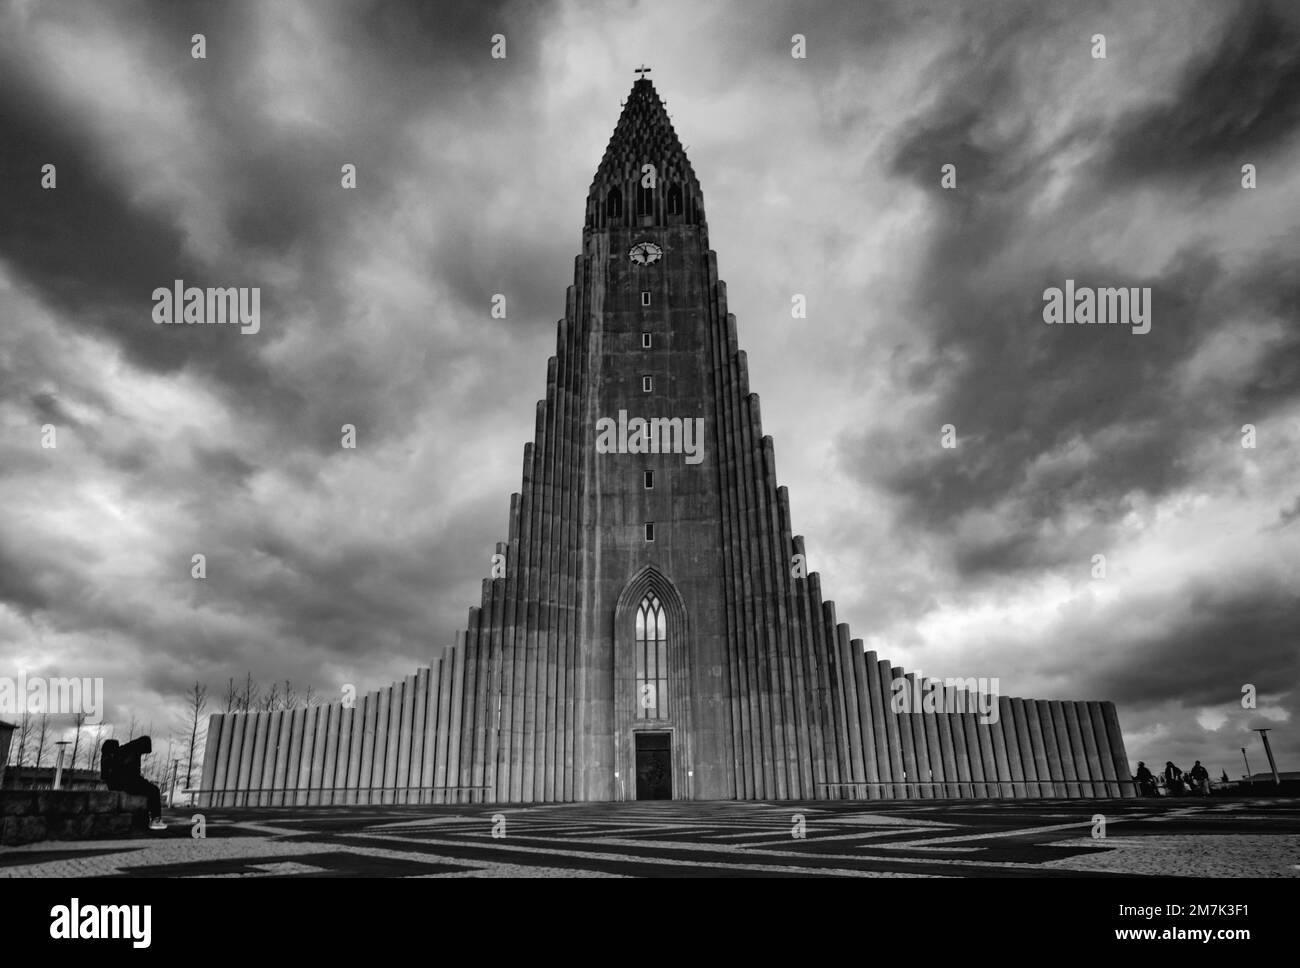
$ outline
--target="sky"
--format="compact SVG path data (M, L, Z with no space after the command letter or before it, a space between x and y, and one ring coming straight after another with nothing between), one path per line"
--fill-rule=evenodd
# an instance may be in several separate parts
M184 693L196 679L219 695L230 677L372 690L425 664L462 629L506 524L580 241L586 193L640 64L646 64L701 182L710 235L796 526L841 620L881 656L930 676L995 676L1004 695L1115 700L1131 760L1239 773L1266 768L1255 727L1269 727L1281 770L1300 768L1300 261L1300 7L1290 2L928 2L378 3L81 3L0 1L0 674L104 676L109 720L179 727ZM173 282L261 288L261 331L154 324L152 293ZM1080 286L1150 288L1152 329L1045 325L1043 291L1070 278ZM340 447L341 425L357 427L357 448ZM342 165L356 165L356 188L341 187Z

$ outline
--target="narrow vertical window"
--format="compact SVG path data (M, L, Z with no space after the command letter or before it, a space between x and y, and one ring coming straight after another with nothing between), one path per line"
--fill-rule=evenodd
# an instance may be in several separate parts
M682 188L678 185L674 185L669 188L667 199L667 213L671 215L678 215L682 214L683 204Z
M638 182L638 186L636 190L637 206L637 214L640 216L648 216L652 215L654 210L653 189Z
M654 485L654 470L646 470L644 473L644 489L653 489Z
M645 541L650 542L654 541L654 522L646 522L644 526Z
M644 308L650 306L650 291L641 291L641 304Z
M643 392L653 392L653 378L646 374L642 379L642 386Z
M667 621L665 611L653 592L642 600L636 615L636 718L641 719L664 719L668 717Z
M648 349L652 347L652 335L648 332L643 332L641 335L641 344L642 348Z

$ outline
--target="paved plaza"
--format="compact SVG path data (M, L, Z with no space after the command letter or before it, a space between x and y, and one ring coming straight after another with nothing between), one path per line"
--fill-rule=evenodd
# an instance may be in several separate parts
M456 877L767 876L971 877L1173 876L1300 877L1300 801L1277 799L1165 800L908 801L773 803L675 801L534 806L404 806L216 809L204 810L206 837L192 838L189 811L170 811L168 831L113 841L47 842L0 850L0 877L71 876L228 878L334 876ZM1093 838L1094 815L1105 817L1105 837Z

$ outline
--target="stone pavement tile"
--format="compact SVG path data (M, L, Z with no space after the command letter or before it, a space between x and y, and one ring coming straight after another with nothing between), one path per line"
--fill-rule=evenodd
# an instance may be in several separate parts
M1092 848L1088 853L1046 863L1042 866L1086 872L1119 872L1158 876L1211 877L1300 877L1300 837L1292 835L1239 834L1129 835L1098 839L1084 838L1059 844Z

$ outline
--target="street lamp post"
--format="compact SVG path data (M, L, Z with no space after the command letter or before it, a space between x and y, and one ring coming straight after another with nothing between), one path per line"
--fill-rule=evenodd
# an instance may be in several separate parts
M56 742L58 749L53 786L54 791L62 789L62 775L66 749L70 741L64 740Z
M1266 754L1273 776L1275 784L1280 786L1280 778L1267 735L1269 728L1258 728L1253 730L1261 734Z

